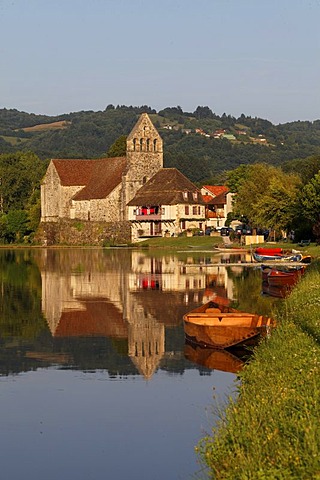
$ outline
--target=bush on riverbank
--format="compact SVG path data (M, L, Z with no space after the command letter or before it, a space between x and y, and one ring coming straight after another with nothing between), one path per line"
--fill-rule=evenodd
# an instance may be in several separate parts
M213 434L204 438L197 448L203 461L209 467L211 478L236 480L249 479L320 479L320 430L319 426L320 410L320 319L320 261L316 261L310 266L305 275L284 304L278 315L279 326L268 340L264 342L256 349L253 359L240 374L241 382L238 399L231 400L224 416L213 430Z

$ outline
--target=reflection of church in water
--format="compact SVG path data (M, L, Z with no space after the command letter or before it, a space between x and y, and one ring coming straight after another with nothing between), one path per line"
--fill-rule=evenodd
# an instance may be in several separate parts
M71 249L51 250L40 250L37 257L42 279L42 309L53 337L58 338L96 336L128 341L128 354L140 374L149 379L159 367L161 360L177 353L166 351L165 346L166 330L181 325L183 314L191 308L218 295L230 298L230 287L225 269L214 267L205 269L187 262L181 263L173 254L156 258L139 251L112 250L108 251L98 250L75 250ZM214 282L215 289L208 288L210 283Z

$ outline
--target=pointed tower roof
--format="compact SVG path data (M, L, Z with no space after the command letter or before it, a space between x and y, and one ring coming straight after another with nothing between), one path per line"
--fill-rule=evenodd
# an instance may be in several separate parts
M158 132L154 126L148 114L143 112L140 116L137 122L127 137L127 141L131 141L135 138L148 138L157 139L158 145L158 152L159 150L159 145L162 144L162 140Z

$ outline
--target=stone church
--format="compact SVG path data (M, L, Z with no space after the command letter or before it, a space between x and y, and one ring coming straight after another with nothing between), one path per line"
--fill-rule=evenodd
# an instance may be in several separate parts
M126 157L121 157L83 160L79 159L52 159L49 165L41 186L41 223L44 227L66 221L81 221L86 223L102 222L106 225L121 225L127 224L127 241L137 240L140 232L144 232L144 236L162 235L164 231L168 232L173 235L188 227L184 218L169 218L160 214L164 212L165 205L155 205L157 195L154 191L155 199L150 198L150 191L145 205L141 191L136 208L129 213L129 204L134 206L136 194L149 184L150 180L162 171L167 173L164 178L175 178L174 182L168 183L171 194L161 198L164 203L168 200L172 203L193 204L193 220L204 220L204 208L200 191L185 177L175 169L163 169L163 141L147 114L143 113L127 138ZM135 215L136 211L149 213L143 217ZM158 185L158 190L166 190L163 185ZM178 192L181 198L177 200ZM200 226L197 221L194 226ZM143 222L144 229L140 228Z

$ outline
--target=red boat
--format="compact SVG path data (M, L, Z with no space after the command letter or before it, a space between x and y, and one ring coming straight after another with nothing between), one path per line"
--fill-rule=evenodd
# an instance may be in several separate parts
M255 250L255 251L258 255L267 256L275 256L279 255L279 256L283 255L283 250L282 248L274 247L257 247Z
M294 285L298 282L301 276L305 272L305 267L301 266L301 267L293 269L284 270L280 270L275 268L272 268L267 275L268 286Z

